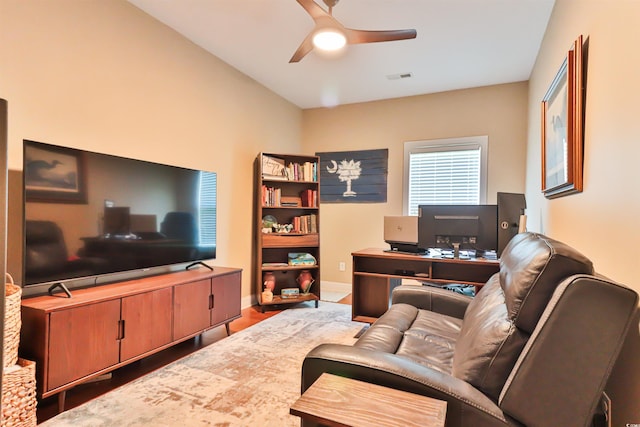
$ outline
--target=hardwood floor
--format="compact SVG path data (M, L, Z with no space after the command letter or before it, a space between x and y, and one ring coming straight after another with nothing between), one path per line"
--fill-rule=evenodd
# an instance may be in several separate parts
M125 384L176 360L227 337L224 325L203 333L200 337L188 340L146 358L123 367L95 380L77 386L67 391L65 409L70 409ZM247 328L283 311L279 309L272 309L262 313L259 307L254 306L242 310L242 317L230 323L230 330L232 334ZM58 414L58 405L57 396L54 396L38 401L37 412L38 424ZM351 295L342 299L338 303L351 304Z

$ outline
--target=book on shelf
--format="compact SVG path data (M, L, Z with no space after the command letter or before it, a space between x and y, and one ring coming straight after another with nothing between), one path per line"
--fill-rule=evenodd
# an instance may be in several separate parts
M262 263L263 268L264 267L287 267L288 265L288 263L284 262L266 262Z
M282 193L280 188L276 188L265 186L267 185L262 185L262 206L269 207L277 207L281 206L282 200Z
M301 202L303 207L316 207L318 206L317 202L318 196L317 198L318 193L317 190L306 189L301 192L300 195Z
M263 174L263 180L278 181L289 181L291 180L287 177L289 176L267 175Z
M294 298L298 298L299 296L299 289L297 288L285 288L281 290L281 298L283 299Z
M308 162L298 163L292 162L287 165L286 174L290 180L298 181L302 181L313 182L317 181L317 162Z
M281 205L284 207L298 207L302 206L302 202L300 197L292 196L282 196L281 199Z
M317 214L311 214L309 215L303 215L292 218L293 232L304 234L316 233L318 232L317 221Z

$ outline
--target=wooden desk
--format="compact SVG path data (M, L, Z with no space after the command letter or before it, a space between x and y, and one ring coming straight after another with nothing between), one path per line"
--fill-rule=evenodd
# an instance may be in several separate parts
M371 248L358 251L352 253L353 266L352 289L352 320L372 323L388 309L393 289L401 284L402 279L414 279L439 284L455 283L475 285L477 291L493 274L499 271L499 261L481 258L465 259L438 258L425 255L390 253L378 248Z
M446 414L446 402L424 396L324 373L320 377L290 408L290 413L304 419L318 423L325 426L338 427L350 426L355 427L380 427L384 426L395 427L399 426L444 427Z

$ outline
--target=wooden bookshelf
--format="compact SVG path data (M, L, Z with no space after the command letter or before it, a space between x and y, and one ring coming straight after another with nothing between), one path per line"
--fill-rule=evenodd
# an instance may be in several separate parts
M257 296L257 300L263 311L268 307L314 301L317 308L320 297L320 252L319 233L320 225L318 157L292 154L259 153L255 161L254 236L254 289ZM282 298L281 293L283 289L300 287L296 279L302 271L309 271L314 281L309 292L305 294L300 290L299 296L294 298ZM268 302L262 300L265 273L273 273L276 280L273 300ZM291 265L289 261L289 253L301 253L310 254L315 260L314 264ZM287 226L283 229L276 227L270 227L268 219L275 220L277 224Z

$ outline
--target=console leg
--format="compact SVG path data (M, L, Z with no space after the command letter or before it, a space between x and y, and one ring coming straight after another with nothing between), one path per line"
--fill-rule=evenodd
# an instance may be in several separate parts
M60 413L64 412L65 403L66 397L66 391L61 391L63 392L58 393L58 413Z
M228 337L229 336L231 335L230 328L230 327L229 323L225 323L225 326Z
M318 308L319 304L319 301L317 300L315 300L315 308Z

